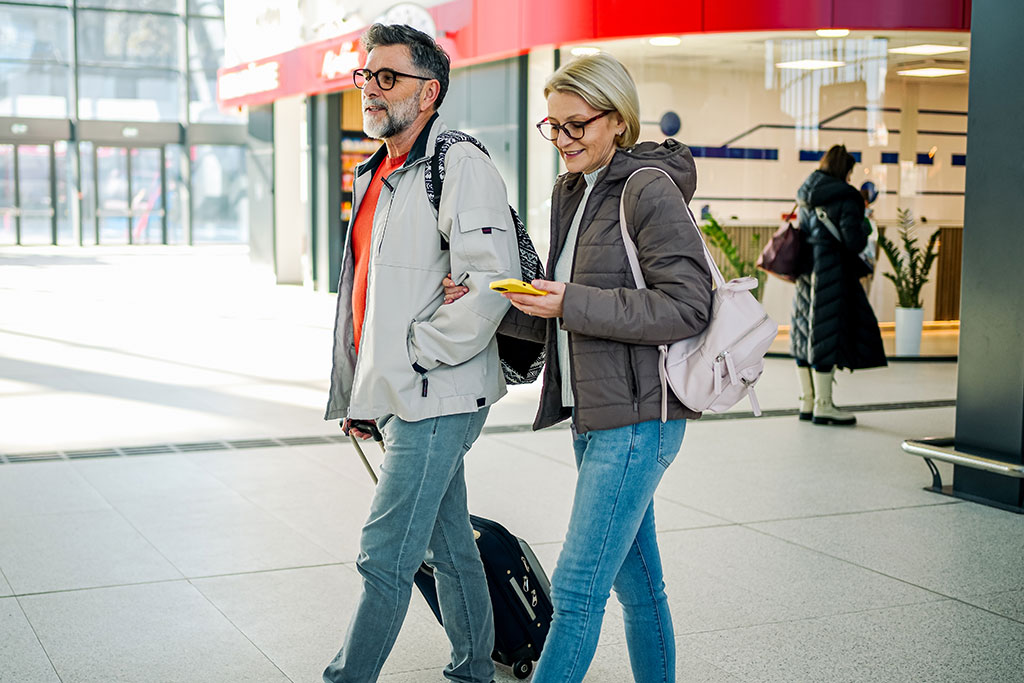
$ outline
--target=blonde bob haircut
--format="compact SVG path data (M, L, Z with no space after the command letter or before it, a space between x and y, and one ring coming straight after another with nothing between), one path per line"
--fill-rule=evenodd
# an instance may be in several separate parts
M552 92L571 93L580 97L590 106L599 111L615 111L622 117L626 127L622 135L616 137L616 145L621 148L631 148L639 138L640 126L638 93L634 81L625 67L611 55L602 52L592 55L582 56L562 66L549 77L544 88L544 98L548 97Z

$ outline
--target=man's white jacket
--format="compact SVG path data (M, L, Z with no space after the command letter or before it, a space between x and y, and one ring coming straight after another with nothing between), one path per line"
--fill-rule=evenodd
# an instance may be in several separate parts
M408 421L473 411L493 403L506 393L494 334L510 304L487 286L491 280L521 277L516 234L509 211L505 184L491 160L471 143L454 143L446 153L443 192L436 215L427 194L423 169L433 156L437 134L447 128L436 114L423 129L403 165L386 177L373 217L365 317L358 356L354 348L352 302L354 261L350 245L353 223L374 173L387 152L384 146L355 169L353 209L344 244L335 323L331 386L325 419L374 419L390 413ZM451 271L454 280L468 287L470 292L452 304L443 305L442 279Z

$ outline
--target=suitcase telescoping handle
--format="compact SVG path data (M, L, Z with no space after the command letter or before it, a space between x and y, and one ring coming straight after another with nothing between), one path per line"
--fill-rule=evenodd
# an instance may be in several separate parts
M382 435L374 422L362 420L350 420L348 424L349 430L345 432L349 435L350 439L374 484L378 484L378 477L363 451L360 444L360 440L351 434L351 429L354 428L365 433L371 434L373 440L377 442L383 453L385 449ZM343 419L342 424L343 430L345 427L345 422Z
M383 441L383 437L375 423L361 420L351 420L349 424L349 429L354 428L365 433L369 433L381 448L382 453L386 451ZM359 439L347 432L354 447L375 486L379 483L378 477L362 449ZM424 562L421 564L417 580L421 580L419 574L425 575L430 583L433 584L433 569ZM437 607L432 608L440 622L440 613ZM480 535L478 531L474 530L474 538L479 539ZM344 419L341 424L344 430Z

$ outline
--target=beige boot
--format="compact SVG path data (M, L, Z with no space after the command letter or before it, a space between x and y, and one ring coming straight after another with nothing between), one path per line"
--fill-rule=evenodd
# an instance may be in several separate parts
M851 413L840 410L833 404L832 393L835 369L829 372L813 372L814 393L815 397L813 409L812 422L816 424L833 425L856 425L856 417Z
M812 369L808 366L797 366L796 368L801 388L799 415L799 419L805 421L811 421L814 407L814 387L812 379Z

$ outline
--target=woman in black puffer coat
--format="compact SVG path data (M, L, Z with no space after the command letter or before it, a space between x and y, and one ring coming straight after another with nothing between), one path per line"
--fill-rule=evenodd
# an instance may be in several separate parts
M855 162L844 146L835 145L825 154L818 169L809 176L797 193L800 210L800 223L813 252L813 270L797 279L792 313L791 352L796 360L802 390L800 412L800 420L811 420L816 424L854 425L856 421L854 414L837 409L832 400L832 387L836 368L854 370L887 365L877 321L859 279L868 272L857 254L865 247L870 229L864 218L864 201L861 195L848 181ZM822 207L839 234L841 242L815 213L818 207Z

